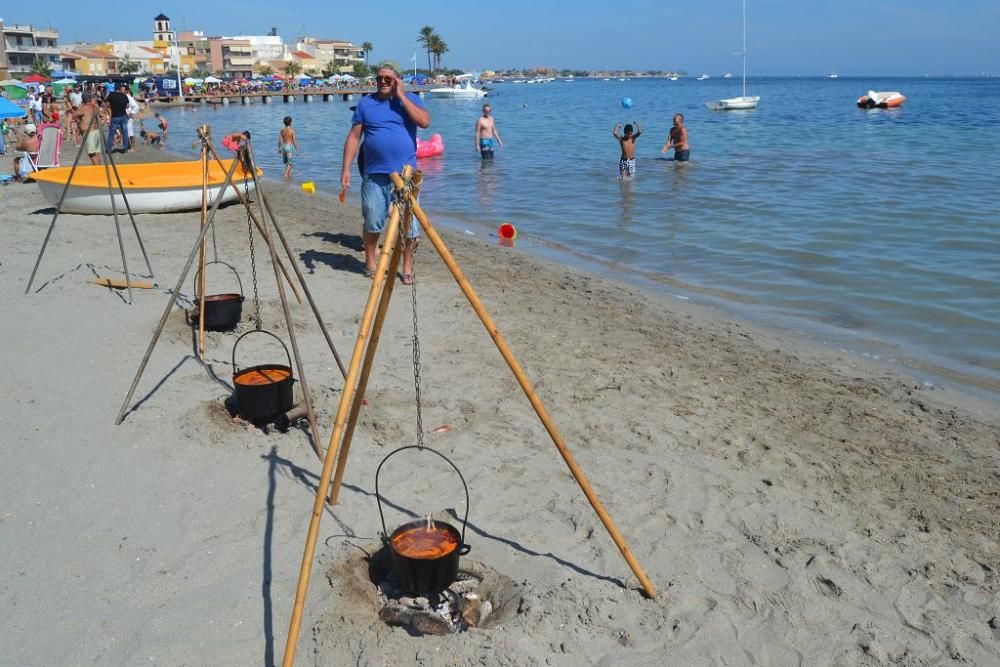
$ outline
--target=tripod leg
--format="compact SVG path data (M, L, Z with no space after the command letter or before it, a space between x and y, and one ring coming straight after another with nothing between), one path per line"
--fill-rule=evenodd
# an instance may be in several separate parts
M165 325L171 311L182 288L184 282L197 254L199 248L208 230L214 223L214 219L223 198L225 187L223 187L214 202L205 225L201 231L173 290L152 338L149 344L124 401L115 420L115 424L120 424L133 397L139 381ZM238 162L234 161L226 176L226 183L230 183Z
M109 161L123 199L124 204L132 225L139 246L148 270L150 277L153 278L154 276L150 261L142 240L133 214L130 207L126 193L115 162L110 159L110 148L108 151Z
M110 164L113 164L113 158L111 154L111 147L107 144L107 139L101 132L102 146L108 161L104 164L107 181L107 186L112 208L118 242L122 259L126 285L128 289L129 297L129 305L133 304L133 298L132 283L127 264L126 254L124 248L121 230L113 188L111 180L111 173Z
M347 377L335 420L334 429L325 455L323 467L319 480L301 565L295 600L284 652L283 667L289 667L293 665L318 534L336 454L336 444L341 436L356 386L364 349L371 328L378 299L386 279L390 253L384 252L380 258L362 318L348 369ZM388 247L394 247L398 235L399 207L393 205L384 243Z
M54 228L57 219L60 213L66 196L83 152L86 143L82 140L70 172L61 194L48 230L37 258L25 290L25 294L29 293L41 261ZM84 135L85 135L93 128L96 117L96 113L91 117L91 123Z
M347 371L335 347L328 330L323 320L318 307L313 298L307 284L283 232L275 216L268 200L259 190L259 196L270 216L272 225L290 263L316 319L343 377L346 378Z
M657 593L595 493L567 447L559 431L535 392L523 370L500 332L440 237L414 198L410 197L410 206L431 243L449 269L507 363L578 484L642 586L648 597L655 598ZM401 183L394 178L398 188Z
M206 240L204 237L200 245L197 296L199 304L198 351L200 359L204 362L205 358L205 309L206 257ZM200 220L201 229L206 225L208 194L208 169L207 152L203 144L201 154L202 178L202 190Z

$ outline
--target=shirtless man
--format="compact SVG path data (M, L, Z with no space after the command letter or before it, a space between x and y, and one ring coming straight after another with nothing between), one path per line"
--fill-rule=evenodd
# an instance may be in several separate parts
M641 128L638 121L635 121L635 131L633 135L633 126L629 124L624 125L624 134L619 134L618 130L623 126L619 122L613 129L613 136L619 141L621 152L619 166L619 180L629 180L635 175L635 142L642 133Z
M293 164L292 161L292 150L294 149L296 156L299 152L295 131L291 126L292 122L291 116L284 116L283 121L284 127L279 131L278 146L279 153L285 166L284 177L290 179Z
M673 120L673 126L670 131L668 136L667 141L661 150L662 153L666 153L669 149L674 148L674 160L678 162L685 162L689 160L690 152L688 141L688 134L684 122L684 116L679 113L674 115Z
M100 125L96 118L100 112L93 94L89 93L83 93L81 106L73 111L72 116L81 132L84 132L83 139L86 151L93 165L101 165L101 144ZM90 126L93 121L93 127Z
M14 149L27 154L32 161L37 160L37 156L40 149L41 142L41 138L37 131L36 127L33 123L29 123L24 126L23 133ZM23 154L14 158L13 167L15 180L21 182L27 179L34 170L32 163Z
M489 104L484 104L482 108L482 115L477 121L475 129L475 149L480 153L482 160L493 159L494 155L494 137L499 147L503 148L503 143L496 127L495 122L491 115L491 108Z

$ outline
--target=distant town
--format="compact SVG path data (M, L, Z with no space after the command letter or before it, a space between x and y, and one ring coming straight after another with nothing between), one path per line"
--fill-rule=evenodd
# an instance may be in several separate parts
M224 79L244 79L272 75L294 76L299 74L327 77L342 73L362 77L371 74L371 66L383 61L372 57L376 47L371 43L303 36L287 44L273 27L264 35L212 36L199 30L176 31L169 17L159 13L149 24L150 39L62 44L57 28L0 22L0 80L17 79L33 74L49 75L55 73L73 76L120 78L144 76L165 76L204 77L211 75ZM683 71L651 70L644 71L622 70L593 71L534 67L523 69L487 69L479 72L482 79L526 79L552 77L658 77L685 76ZM455 74L464 70L441 67L442 56L449 51L447 43L426 25L416 36L426 54L417 52L417 63L393 64L399 69L424 73Z

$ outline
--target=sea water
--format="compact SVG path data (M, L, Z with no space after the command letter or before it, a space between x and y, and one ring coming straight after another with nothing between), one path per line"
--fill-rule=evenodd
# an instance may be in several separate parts
M440 132L446 147L444 156L420 160L426 175L422 201L426 210L483 237L505 220L535 247L560 246L627 280L640 278L669 292L725 304L763 320L796 329L851 350L912 366L919 376L1000 391L1000 79L764 78L750 81L748 93L762 97L757 111L710 112L705 101L741 95L738 78L702 81L653 79L556 81L537 85L505 83L493 85L489 98L504 145L492 163L481 162L473 133L483 100L425 99L433 124L421 137ZM327 101L239 105L170 111L170 149L187 152L198 124L210 123L216 136L245 128L252 132L257 156L268 177L282 175L276 139L283 115L292 115L302 153L295 160L294 181L315 181L320 192L338 193L343 140L350 126L351 104L338 97ZM611 134L614 123L639 122L636 178L624 184L617 181L618 144ZM685 114L692 161L675 164L660 153L674 113ZM903 92L907 103L894 110L860 110L854 100L871 89ZM620 101L627 95L634 105L625 110Z

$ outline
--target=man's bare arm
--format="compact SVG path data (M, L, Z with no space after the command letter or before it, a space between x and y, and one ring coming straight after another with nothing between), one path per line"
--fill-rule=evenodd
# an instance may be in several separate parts
M412 121L419 127L425 129L429 127L431 119L429 112L424 108L418 106L405 94L405 87L401 79L395 79L395 92L405 111Z
M345 140L343 152L343 161L341 177L341 185L344 190L349 189L351 181L351 167L357 156L363 125L359 123L352 126Z

